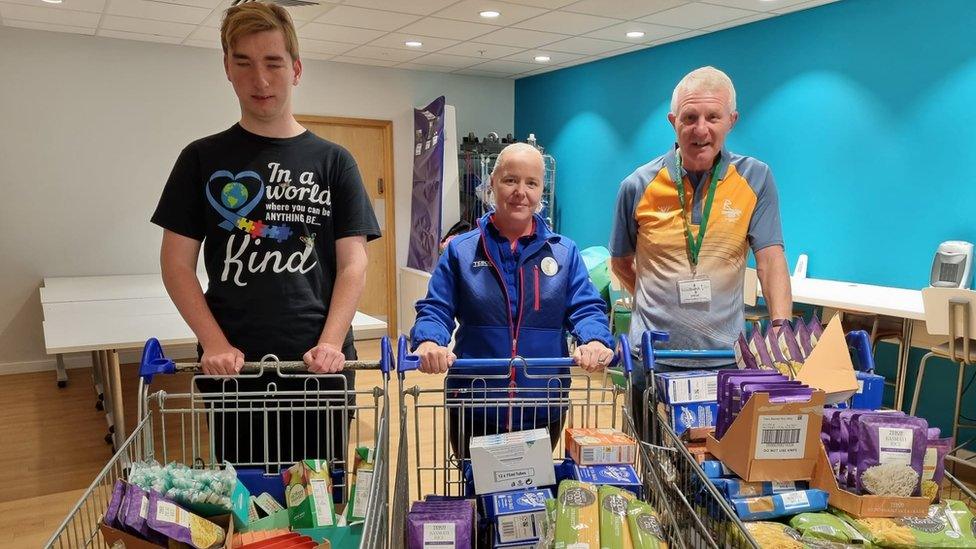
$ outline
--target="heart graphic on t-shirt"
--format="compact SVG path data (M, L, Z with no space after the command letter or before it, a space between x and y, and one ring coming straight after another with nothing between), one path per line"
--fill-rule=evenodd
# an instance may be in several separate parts
M264 193L264 184L259 174L253 171L245 171L235 174L227 170L218 170L210 176L205 190L208 201L211 205L225 220L218 225L228 231L232 231L240 219L246 217L259 203Z

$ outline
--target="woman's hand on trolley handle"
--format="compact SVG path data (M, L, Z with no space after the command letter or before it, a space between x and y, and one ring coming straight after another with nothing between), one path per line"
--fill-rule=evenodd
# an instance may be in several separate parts
M591 341L577 347L573 354L574 362L584 370L588 372L596 372L604 370L610 363L613 358L614 352L600 341Z
M446 347L440 346L436 343L432 341L423 341L416 350L415 354L420 357L421 362L419 369L422 373L435 374L446 373L456 360L456 356Z
M237 375L243 366L244 362L244 353L230 344L230 342L222 345L209 348L205 348L200 362L203 373L207 375L222 375L226 376Z
M303 360L307 367L310 373L328 374L340 372L344 368L345 362L345 357L340 348L333 344L324 342L320 342L314 347L303 355Z

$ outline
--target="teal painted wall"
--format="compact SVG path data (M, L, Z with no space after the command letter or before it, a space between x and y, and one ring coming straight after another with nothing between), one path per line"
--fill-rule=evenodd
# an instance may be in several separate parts
M841 0L840 2L662 46L516 81L515 95L516 133L521 139L532 131L557 161L557 211L559 230L583 246L606 245L618 183L638 166L663 153L673 143L674 133L666 118L674 85L686 72L703 65L715 65L728 73L737 86L740 121L727 140L730 150L759 158L771 165L779 190L787 255L791 265L801 252L810 255L809 276L911 288L926 286L934 250L941 241L953 239L976 241L976 169L976 3L971 0ZM931 361L922 410L935 424L948 428L950 409L947 398L955 389L955 370L947 361ZM877 351L882 371L893 368L894 350L884 345ZM967 401L968 416L976 418L976 406ZM914 369L922 350L911 354Z

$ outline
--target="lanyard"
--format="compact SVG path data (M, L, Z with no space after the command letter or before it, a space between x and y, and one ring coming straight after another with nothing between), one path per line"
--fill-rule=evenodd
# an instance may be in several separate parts
M680 150L676 150L677 175L675 183L681 208L687 246L693 271L697 268L698 260L712 205L718 180L716 175L718 166L721 162L716 162L711 171L709 184L701 217L697 238L692 234L690 217L692 213L688 210L693 209L693 201L690 209L685 207L685 193Z

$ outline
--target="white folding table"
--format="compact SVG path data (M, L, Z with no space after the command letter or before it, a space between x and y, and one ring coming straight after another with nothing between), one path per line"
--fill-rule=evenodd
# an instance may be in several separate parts
M45 279L41 294L44 317L43 329L47 354L58 356L58 386L63 386L67 379L62 354L90 352L97 385L104 382L106 386L102 392L106 398L110 433L114 424L116 448L120 445L126 433L118 354L120 350L141 349L149 338L156 337L163 346L196 344L196 338L167 295L159 274ZM380 338L388 333L386 322L357 311L352 324L354 336L357 340Z
M853 312L883 315L902 319L902 343L899 348L895 382L895 409L902 409L914 321L925 320L921 291L848 282L820 279L791 277L793 301L795 302Z

